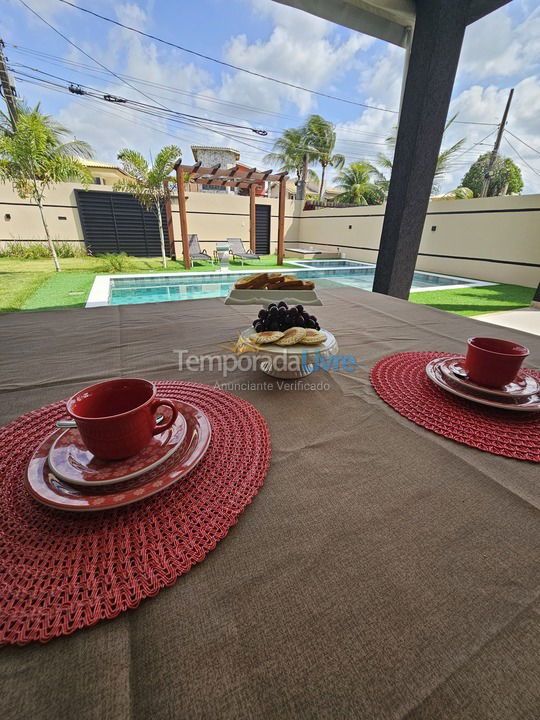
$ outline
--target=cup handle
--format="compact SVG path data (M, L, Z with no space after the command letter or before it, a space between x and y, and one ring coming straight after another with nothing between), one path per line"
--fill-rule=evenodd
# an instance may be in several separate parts
M155 415L155 414L160 406L164 406L169 407L172 411L172 415L168 422L161 424L157 425L153 430L153 435L159 434L170 428L176 420L178 416L178 410L174 404L169 400L157 398L153 403L151 408L151 412Z

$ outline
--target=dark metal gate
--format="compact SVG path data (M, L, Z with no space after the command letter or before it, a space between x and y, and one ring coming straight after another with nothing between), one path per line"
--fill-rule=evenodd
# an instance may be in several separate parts
M157 217L153 212L145 210L134 197L126 193L106 192L75 189L80 220L86 245L95 256L104 253L119 253L124 252L135 257L157 257L161 255L159 232ZM162 215L166 254L170 257L166 217L164 208L162 208Z
M259 254L270 254L270 234L271 212L271 205L256 204L255 208L256 212L256 252Z

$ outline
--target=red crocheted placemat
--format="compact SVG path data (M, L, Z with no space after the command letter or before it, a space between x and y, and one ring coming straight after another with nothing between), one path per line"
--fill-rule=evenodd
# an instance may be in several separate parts
M22 416L0 430L0 645L47 641L136 607L144 598L155 595L204 558L228 532L262 485L270 462L270 436L265 420L251 404L229 393L203 384L175 382L157 382L158 395L191 403L204 411L212 426L212 440L206 455L194 470L171 487L145 501L111 511L83 514L50 509L36 502L22 485L27 464L36 446L54 430L56 420L66 416L65 403L58 402Z
M438 387L427 377L425 369L428 362L438 357L451 356L449 352L405 352L387 356L375 364L370 373L370 379L378 395L399 413L417 424L449 439L498 455L540 463L540 418L538 413L521 413L487 407L455 396ZM540 373L535 371L530 372L540 379Z

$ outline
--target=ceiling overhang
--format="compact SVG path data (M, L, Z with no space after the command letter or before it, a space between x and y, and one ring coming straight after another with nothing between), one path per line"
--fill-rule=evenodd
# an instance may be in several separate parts
M414 27L416 16L416 0L273 0L304 11L335 23L377 38L401 47L407 47L411 31ZM469 2L468 24L472 23L511 1L512 0L449 0L449 2Z

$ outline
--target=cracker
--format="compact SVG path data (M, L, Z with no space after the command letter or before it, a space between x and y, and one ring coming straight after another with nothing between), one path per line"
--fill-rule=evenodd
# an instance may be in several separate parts
M276 345L285 347L286 346L290 346L302 341L307 332L305 328L297 327L293 327L284 331L283 337L279 339L276 343Z

